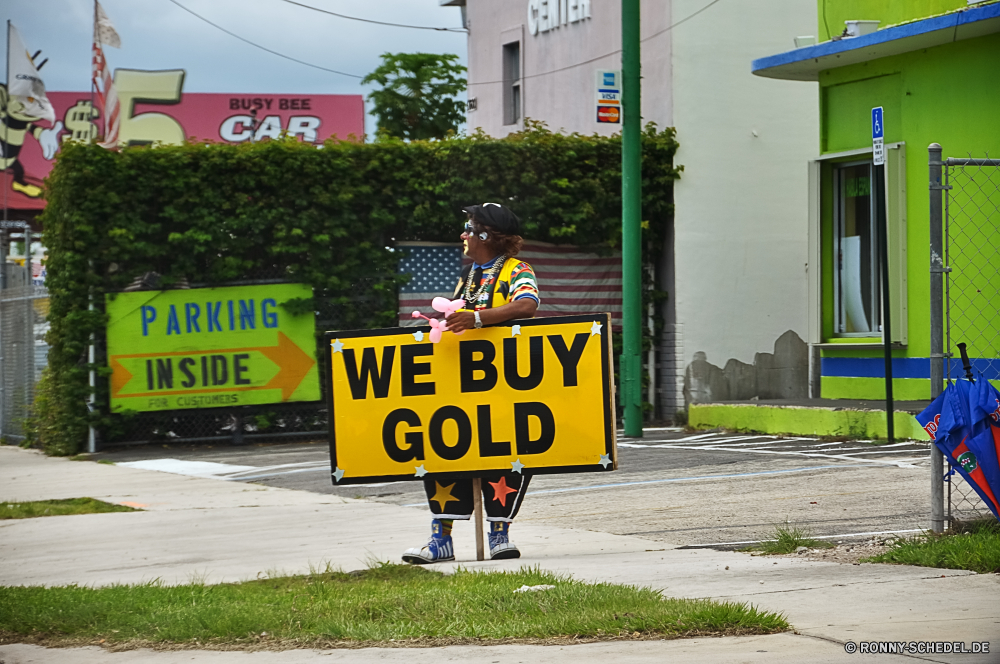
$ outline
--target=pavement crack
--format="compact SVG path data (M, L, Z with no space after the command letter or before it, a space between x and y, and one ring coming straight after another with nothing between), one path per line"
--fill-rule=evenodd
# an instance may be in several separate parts
M767 590L756 592L751 592L729 595L721 595L713 596L712 599L745 597L750 596L814 591L838 587L848 587L889 584L910 584L917 581L940 579L942 576L923 576L916 579L911 578L903 579L878 579L858 581L849 583L839 583L829 584L812 587L801 587L776 590ZM958 573L947 576L951 578L978 576L973 573L969 574Z
M798 630L794 630L793 635L802 636L821 641L838 645L843 648L847 641L837 639L820 635L812 634ZM939 662L942 664L948 664L943 660L938 660L907 653L879 653L884 654L893 655L897 657L902 658L920 661L933 662Z

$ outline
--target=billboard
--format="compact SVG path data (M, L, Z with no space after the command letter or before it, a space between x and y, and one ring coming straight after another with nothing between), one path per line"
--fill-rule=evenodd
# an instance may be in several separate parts
M130 292L107 295L107 354L112 373L110 395L112 413L124 410L149 411L209 408L317 400L321 399L315 355L316 342L314 313L293 315L281 305L293 299L312 298L311 287L299 284L272 284L268 285Z
M331 137L361 140L364 133L364 104L362 95L223 93L183 93L184 70L148 71L117 69L114 80L121 106L120 140L125 144L178 144L189 138L216 142L237 143L278 137L284 132L306 142L318 144ZM84 140L96 136L104 119L93 117L91 92L49 92L48 97L56 112L56 125L27 116L13 108L12 119L27 126L26 131L13 132L9 142L17 143L13 161L0 175L7 208L32 210L43 208L42 181L50 170L62 144L71 139ZM6 92L0 89L0 102L6 114ZM254 122L254 110L256 114L256 130L250 129Z
M340 485L388 481L479 476L483 471L527 471L534 474L613 470L617 467L610 320L608 313L513 321L499 326L470 330L458 335L446 332L439 343L429 341L429 326L327 333L331 387L327 392L330 410L331 462L334 483Z

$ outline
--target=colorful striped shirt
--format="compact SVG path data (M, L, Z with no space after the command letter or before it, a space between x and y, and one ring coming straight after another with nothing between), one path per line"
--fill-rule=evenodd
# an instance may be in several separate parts
M536 277L532 268L527 262L521 261L513 267L510 283L510 301L515 301L524 298L531 298L540 304L539 292Z
M533 269L527 262L519 261L513 268L509 282L508 303L525 298L530 298L540 303L539 292L535 275ZM477 268L481 268L483 272L484 286L481 290L479 297L472 307L477 310L487 309L489 302L490 294L493 290L492 281L495 277L488 273L499 256L483 265L474 263L470 271L470 279ZM469 307L474 303L467 303L465 307Z

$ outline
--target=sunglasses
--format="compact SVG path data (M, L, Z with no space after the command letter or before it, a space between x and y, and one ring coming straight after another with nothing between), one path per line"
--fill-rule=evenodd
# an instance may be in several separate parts
M471 220L466 222L463 228L463 234L470 236L478 236L480 240L485 240L487 235L485 231L477 229Z

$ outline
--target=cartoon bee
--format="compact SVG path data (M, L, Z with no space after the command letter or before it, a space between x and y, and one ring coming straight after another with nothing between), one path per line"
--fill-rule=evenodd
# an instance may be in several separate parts
M58 137L63 128L62 122L58 120L52 128L46 128L36 124L41 118L26 113L24 106L19 100L9 98L6 86L0 84L0 171L12 170L13 176L12 189L32 198L39 198L43 192L41 188L26 181L24 168L18 158L26 137L29 133L40 143L45 159L52 159L59 147Z

